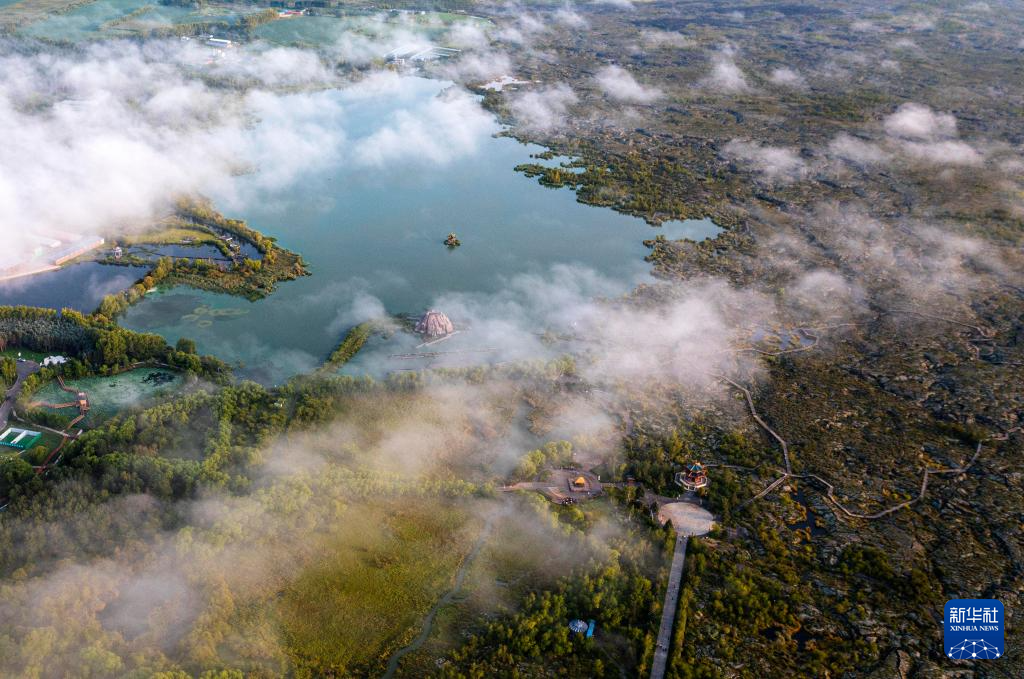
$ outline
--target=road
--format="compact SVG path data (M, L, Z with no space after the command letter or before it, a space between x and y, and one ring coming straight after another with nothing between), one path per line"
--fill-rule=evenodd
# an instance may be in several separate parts
M668 652L675 620L684 562L688 539L687 535L681 533L677 534L668 586L666 592L661 621L651 671L651 679L660 679L664 677L667 666Z
M36 372L40 369L40 365L34 361L26 360L22 360L17 363L16 369L17 373L17 378L15 383L6 393L4 402L0 406L0 431L6 430L9 417L13 409L14 404L22 388L25 379Z
M670 502L659 506L658 517L662 522L671 521L677 535L663 607L662 616L651 671L651 679L663 679L667 668L668 656L678 603L686 551L689 537L707 534L714 525L713 516L699 505L689 502Z

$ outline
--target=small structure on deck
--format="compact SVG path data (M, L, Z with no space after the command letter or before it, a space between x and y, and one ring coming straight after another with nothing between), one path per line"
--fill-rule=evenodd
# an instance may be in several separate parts
M575 619L569 622L569 628L571 633L578 634L585 634L588 630L588 623L580 619Z
M590 482L582 475L580 475L570 481L570 491L579 493L584 492L588 492L590 489Z
M455 232L450 232L444 242L445 245L450 248L458 247L462 244Z
M706 487L709 481L705 468L700 462L695 461L684 471L677 472L675 478L675 482L686 490L691 491Z
M431 309L426 312L417 322L415 326L415 332L421 335L428 340L435 340L449 336L455 332L454 326L450 319L442 312Z

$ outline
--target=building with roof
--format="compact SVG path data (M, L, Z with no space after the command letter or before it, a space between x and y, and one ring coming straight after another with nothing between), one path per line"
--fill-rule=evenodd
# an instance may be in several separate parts
M19 450L26 450L32 447L40 440L42 436L41 432L17 428L15 427L8 427L0 436L0 446L18 449Z
M695 461L684 471L677 472L675 476L675 482L686 490L691 491L706 487L709 482L706 470L701 463Z
M570 479L569 486L569 490L573 492L583 493L590 491L591 487L590 483L586 477L582 475L579 475L574 478Z

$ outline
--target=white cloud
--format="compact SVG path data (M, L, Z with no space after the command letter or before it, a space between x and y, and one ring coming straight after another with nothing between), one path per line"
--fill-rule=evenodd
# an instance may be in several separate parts
M770 75L770 81L775 84L784 86L801 88L805 86L806 82L803 76L795 70L785 67L781 67L773 70Z
M510 107L519 125L525 128L544 132L553 131L565 125L569 107L578 101L578 97L570 87L562 82L545 88L529 90L516 94L510 102Z
M828 149L830 155L862 165L867 165L883 163L890 159L890 155L877 145L841 132L830 143Z
M453 46L465 48L480 49L488 48L490 42L487 31L474 23L466 22L457 22L449 29L448 36L448 41Z
M388 73L372 76L340 90L290 93L273 89L308 84L341 85L313 53L281 48L258 50L239 49L233 58L205 66L210 50L176 41L141 44L122 42L41 55L0 48L0 127L16 131L0 147L0 222L5 240L5 263L34 248L28 233L116 235L126 229L145 227L180 195L198 193L221 196L229 207L253 198L238 194L292 182L345 156L355 163L373 165L419 158L437 164L471 152L497 125L472 96L456 91L424 101L422 81ZM359 99L385 96L394 103L388 114L355 135L346 120L347 108ZM256 173L244 182L236 181L240 172Z
M696 41L690 37L678 32L655 29L644 29L641 33L641 41L644 46L650 48L690 48L696 46Z
M575 9L574 5L570 3L566 3L554 12L552 16L559 23L571 28L582 28L588 25L587 20Z
M890 138L891 144L899 148L905 156L916 160L940 165L963 166L978 166L984 162L984 154L966 142L958 139L957 122L952 114L935 112L930 107L915 103L907 103L900 106L895 112L884 119L883 126Z
M984 155L965 142L957 140L944 140L940 141L913 143L906 143L903 147L906 154L913 158L941 165L966 166L978 166L984 162Z
M638 82L632 74L618 66L610 65L599 70L595 76L595 80L602 91L611 98L620 101L642 104L650 103L660 98L664 94L657 88L646 86Z
M521 11L514 22L501 24L493 34L496 38L506 42L525 45L530 43L534 36L547 32L548 28L544 21L532 14L525 11Z
M477 150L481 142L497 129L492 116L481 108L475 98L462 90L450 89L441 96L432 98L425 104L420 103L412 107L400 107L384 116L375 131L353 143L353 155L358 162L378 166L397 162L413 162L446 163ZM386 90L399 91L405 87L404 78L393 74L383 73L370 77Z
M850 25L851 30L858 32L878 32L880 29L876 24L868 20L855 20Z
M753 169L760 173L770 180L782 182L793 181L803 178L808 170L807 165L794 150L782 147L773 147L748 141L732 140L724 148L724 152L728 156L746 163Z
M907 103L902 105L892 114L887 117L883 123L886 131L893 136L908 139L924 139L947 138L956 136L956 121L953 115L946 113L937 113L927 106L914 103Z
M712 59L712 70L704 81L704 86L723 92L733 93L747 90L749 86L744 74L734 61L734 50L727 47L718 52Z
M439 71L454 80L483 81L494 79L512 72L513 68L510 57L503 52L491 51L475 51L464 54L457 59L446 62Z

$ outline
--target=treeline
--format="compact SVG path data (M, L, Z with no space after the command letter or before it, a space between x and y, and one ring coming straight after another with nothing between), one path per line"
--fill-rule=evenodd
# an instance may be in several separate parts
M49 309L21 306L0 306L0 351L10 347L17 347L43 353L60 351L73 356L83 356L95 347L96 331L80 312L65 309L61 312Z
M573 448L571 443L567 441L547 442L542 448L531 451L521 457L517 466L511 475L512 481L528 480L534 478L542 471L548 469L565 467L573 464Z
M196 356L194 345L186 340L171 348L160 335L133 332L112 324L102 317L88 317L76 311L65 309L61 311L23 306L13 307L0 307L0 348L18 347L37 352L62 354L71 360L65 365L52 369L45 369L26 380L26 391L30 391L29 382L38 382L59 372L70 377L79 377L89 374L111 374L136 363L152 361L164 363L217 382L225 382L230 373L228 366L217 358L210 356Z
M241 27L248 31L250 31L262 25L272 22L278 18L278 11L274 9L269 8L257 12L244 15L240 20Z
M378 323L374 321L367 321L352 327L346 334L340 343L331 353L321 369L327 371L337 371L356 355L379 327Z
M46 540L31 540L11 534L8 527L26 523L56 495L68 500L78 492L84 507L119 496L145 494L162 503L195 498L212 490L243 494L252 490L253 474L264 462L271 440L336 416L346 396L383 387L365 380L339 378L297 381L273 390L251 381L215 389L202 387L141 411L124 411L65 445L63 463L49 471L45 479L16 457L0 463L0 497L10 499L7 515L20 521L0 521L0 576L25 565L48 560ZM318 472L316 481L336 495L356 500L385 495L393 496L461 498L491 494L491 485L477 485L455 477L419 478L381 471L333 466ZM69 554L101 555L109 546L84 543L65 545ZM45 518L41 518L38 530L45 531ZM17 542L22 549L10 548ZM53 486L63 489L54 494Z
M711 461L755 468L775 461L761 448L739 431L724 431L699 418L679 426L669 434L655 434L637 430L625 442L625 462L618 471L619 475L631 475L646 486L663 494L672 494L679 489L674 482L675 473L684 469L691 461ZM723 473L715 468L712 480L715 485L717 500L725 503L719 509L724 511L731 500L720 495L717 484Z
M162 257L158 261L154 269L130 287L118 293L109 294L104 297L96 311L105 321L112 321L118 315L140 300L151 290L169 277L174 268L174 264L170 258Z

